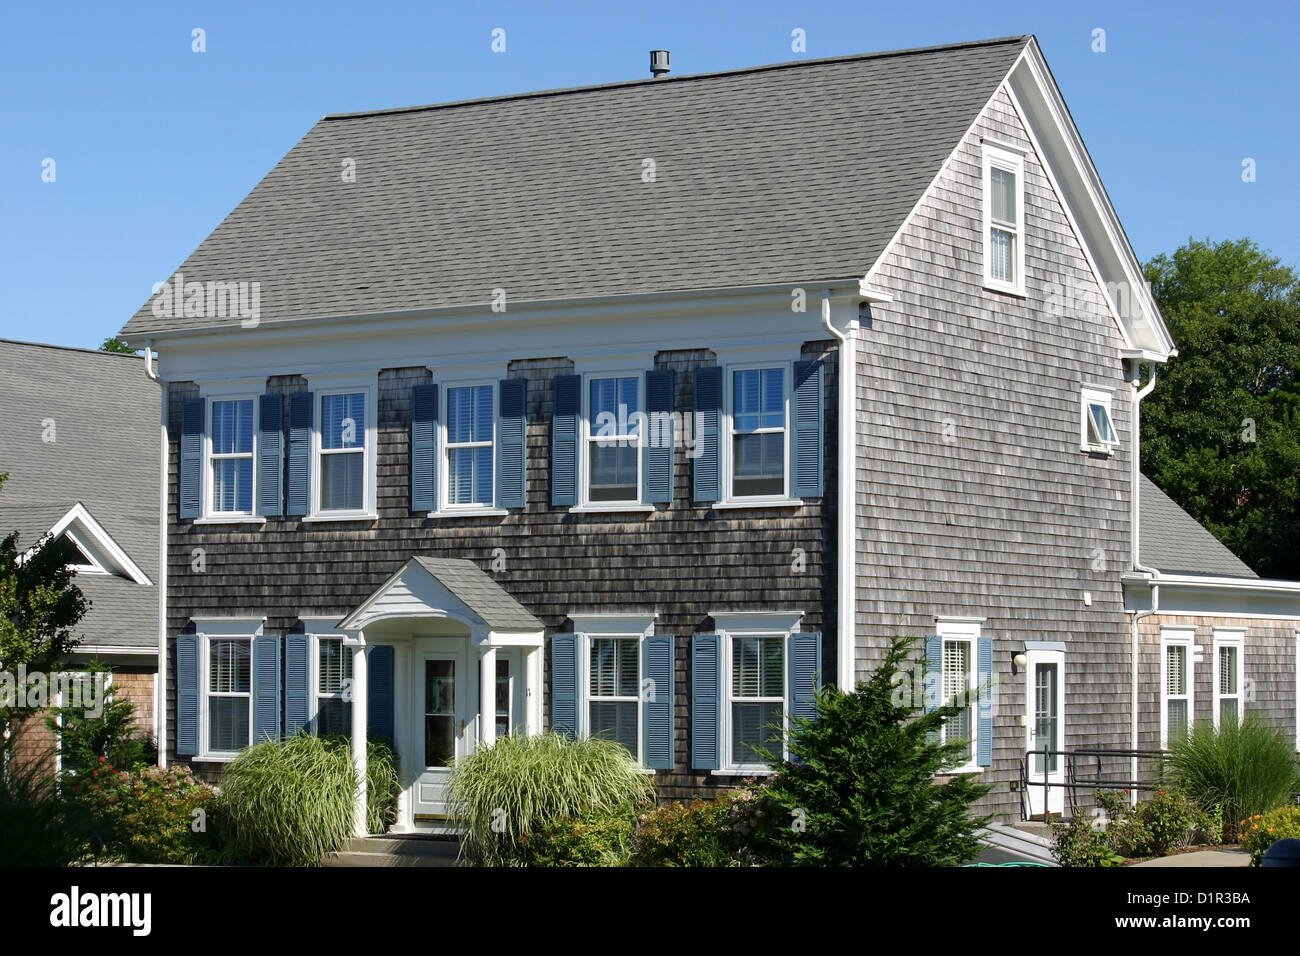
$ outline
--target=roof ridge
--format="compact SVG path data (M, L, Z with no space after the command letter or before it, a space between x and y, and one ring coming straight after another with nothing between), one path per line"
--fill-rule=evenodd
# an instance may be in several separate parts
M430 111L483 104L624 88L642 85L662 86L668 84L838 63L889 58L961 49L1024 43L1034 40L1033 34L1018 35L909 48L842 55L833 57L795 60L700 73L650 77L544 90L530 91L420 105L326 114L321 121L333 121Z
M14 345L86 353L96 355L121 357L143 361L143 355L133 353L115 352L102 349L97 349L48 343L33 342L0 337L0 344Z

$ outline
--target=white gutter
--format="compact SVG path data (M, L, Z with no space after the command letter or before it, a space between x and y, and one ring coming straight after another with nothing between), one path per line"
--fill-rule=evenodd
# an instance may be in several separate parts
M1130 750L1136 751L1139 746L1139 620L1158 612L1160 571L1143 565L1140 560L1141 474L1140 403L1154 389L1157 378L1157 365L1149 362L1150 380L1145 387L1139 388L1141 364L1134 361L1131 385L1131 517L1131 561L1133 568L1149 575L1151 580L1152 606L1150 610L1134 612L1131 622ZM1130 780L1137 781L1138 758L1134 755L1131 759ZM1136 806L1137 790L1134 786L1132 790L1132 802Z
M145 369L147 377L160 386L160 448L159 471L160 484L159 507L159 539L158 610L157 680L155 685L154 730L158 753L158 765L164 770L167 766L167 727L166 716L167 692L167 642L166 611L168 546L167 506L168 452L167 420L168 416L167 389L153 369L154 354L152 350L152 339L147 339L144 346Z
M847 325L847 335L836 329L831 320L830 290L822 293L822 318L824 326L839 341L837 507L838 526L837 539L838 574L837 579L837 656L836 685L846 693L855 690L855 641L856 543L855 526L856 448L856 345L857 318L851 318Z

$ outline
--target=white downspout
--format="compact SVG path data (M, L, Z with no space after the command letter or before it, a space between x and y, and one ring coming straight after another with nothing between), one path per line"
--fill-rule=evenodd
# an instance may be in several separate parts
M144 354L146 376L160 386L160 448L159 471L160 484L159 507L159 566L157 582L158 594L158 674L155 687L154 728L158 751L158 765L165 769L168 763L166 746L167 736L166 708L167 700L167 647L166 606L168 551L167 499L168 477L168 397L166 387L153 369L152 339L146 340Z
M856 495L856 333L859 324L854 317L847 325L847 335L841 333L831 322L830 290L822 290L822 318L824 326L839 341L837 502L838 540L837 616L838 620L836 685L847 693L855 690L856 548L855 519Z
M1149 364L1150 378L1146 386L1139 389L1140 365L1135 361L1131 384L1131 560L1133 568L1151 576L1152 606L1150 610L1133 614L1131 625L1130 749L1135 752L1139 746L1139 620L1157 613L1159 605L1159 570L1142 565L1140 558L1140 500L1141 482L1140 403L1156 386L1157 370L1154 363ZM1131 759L1130 780L1137 781L1138 759L1135 755ZM1132 802L1136 805L1137 795L1136 787L1131 787Z

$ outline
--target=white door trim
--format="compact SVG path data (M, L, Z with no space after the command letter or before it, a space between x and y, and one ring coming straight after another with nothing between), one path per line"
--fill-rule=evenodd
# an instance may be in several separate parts
M1040 749L1063 750L1066 734L1065 651L1039 646L1027 646L1025 674L1025 751ZM1037 739L1036 726L1036 706L1037 668L1041 665L1056 665L1056 739L1045 743ZM1028 803L1031 817L1045 812L1060 813L1064 810L1064 787L1050 786L1045 796L1042 784L1043 776L1041 770L1035 774L1035 761L1030 757L1028 779ZM1048 783L1065 783L1065 758L1061 756L1056 759L1056 768L1047 775Z

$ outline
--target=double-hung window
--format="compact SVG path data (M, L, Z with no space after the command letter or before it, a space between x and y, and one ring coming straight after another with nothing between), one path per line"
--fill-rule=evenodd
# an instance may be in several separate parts
M1082 391L1080 419L1081 439L1081 447L1084 451L1111 454L1119 442L1113 423L1111 413L1112 391L1093 387L1084 387Z
M205 658L206 668L206 753L221 755L235 753L250 745L252 700L251 685L251 639L247 637L207 637Z
M603 737L617 742L625 747L634 758L640 759L639 706L639 674L640 638L631 636L603 636L593 635L588 638L587 736Z
M727 707L730 726L727 765L739 769L748 768L763 769L767 766L758 752L759 747L782 756L786 693L785 635L753 634L728 634L729 667L727 677Z
M1161 633L1161 748L1169 747L1170 743L1185 738L1190 730L1193 717L1193 663L1194 631L1187 629L1167 629Z
M1244 630L1215 630L1213 642L1214 662L1213 684L1214 688L1213 703L1213 718L1216 729L1231 723L1240 723L1243 716L1243 664Z
M311 379L315 406L310 474L311 484L311 519L323 520L373 517L376 511L376 384L374 376L346 376L322 375ZM289 478L293 481L293 451L291 430Z
M587 413L585 417L587 432L586 478L584 491L586 503L639 502L641 482L642 407L641 396L642 375L620 375L616 376L591 376L587 378Z
M491 507L494 503L494 471L495 388L490 382L464 385L451 385L446 388L446 421L444 451L446 483L443 498L448 509Z
M210 403L209 442L209 462L207 472L208 504L207 513L211 515L250 515L254 514L255 441L254 402L252 398L213 399Z
M319 637L316 641L316 687L317 715L316 732L321 735L349 735L351 731L351 702L350 698L353 657L351 648L344 645L343 638L339 637Z
M782 498L787 496L787 386L788 368L784 365L770 367L736 368L730 369L730 464L729 491L731 498Z
M963 766L975 763L975 720L976 688L974 642L973 638L964 636L943 637L942 658L942 702L944 706L954 706L958 708L957 713L945 721L942 735L944 743L961 742L965 745Z
M1024 272L1024 156L1018 153L986 142L983 146L983 205L985 284L989 288L1023 295L1025 291Z

